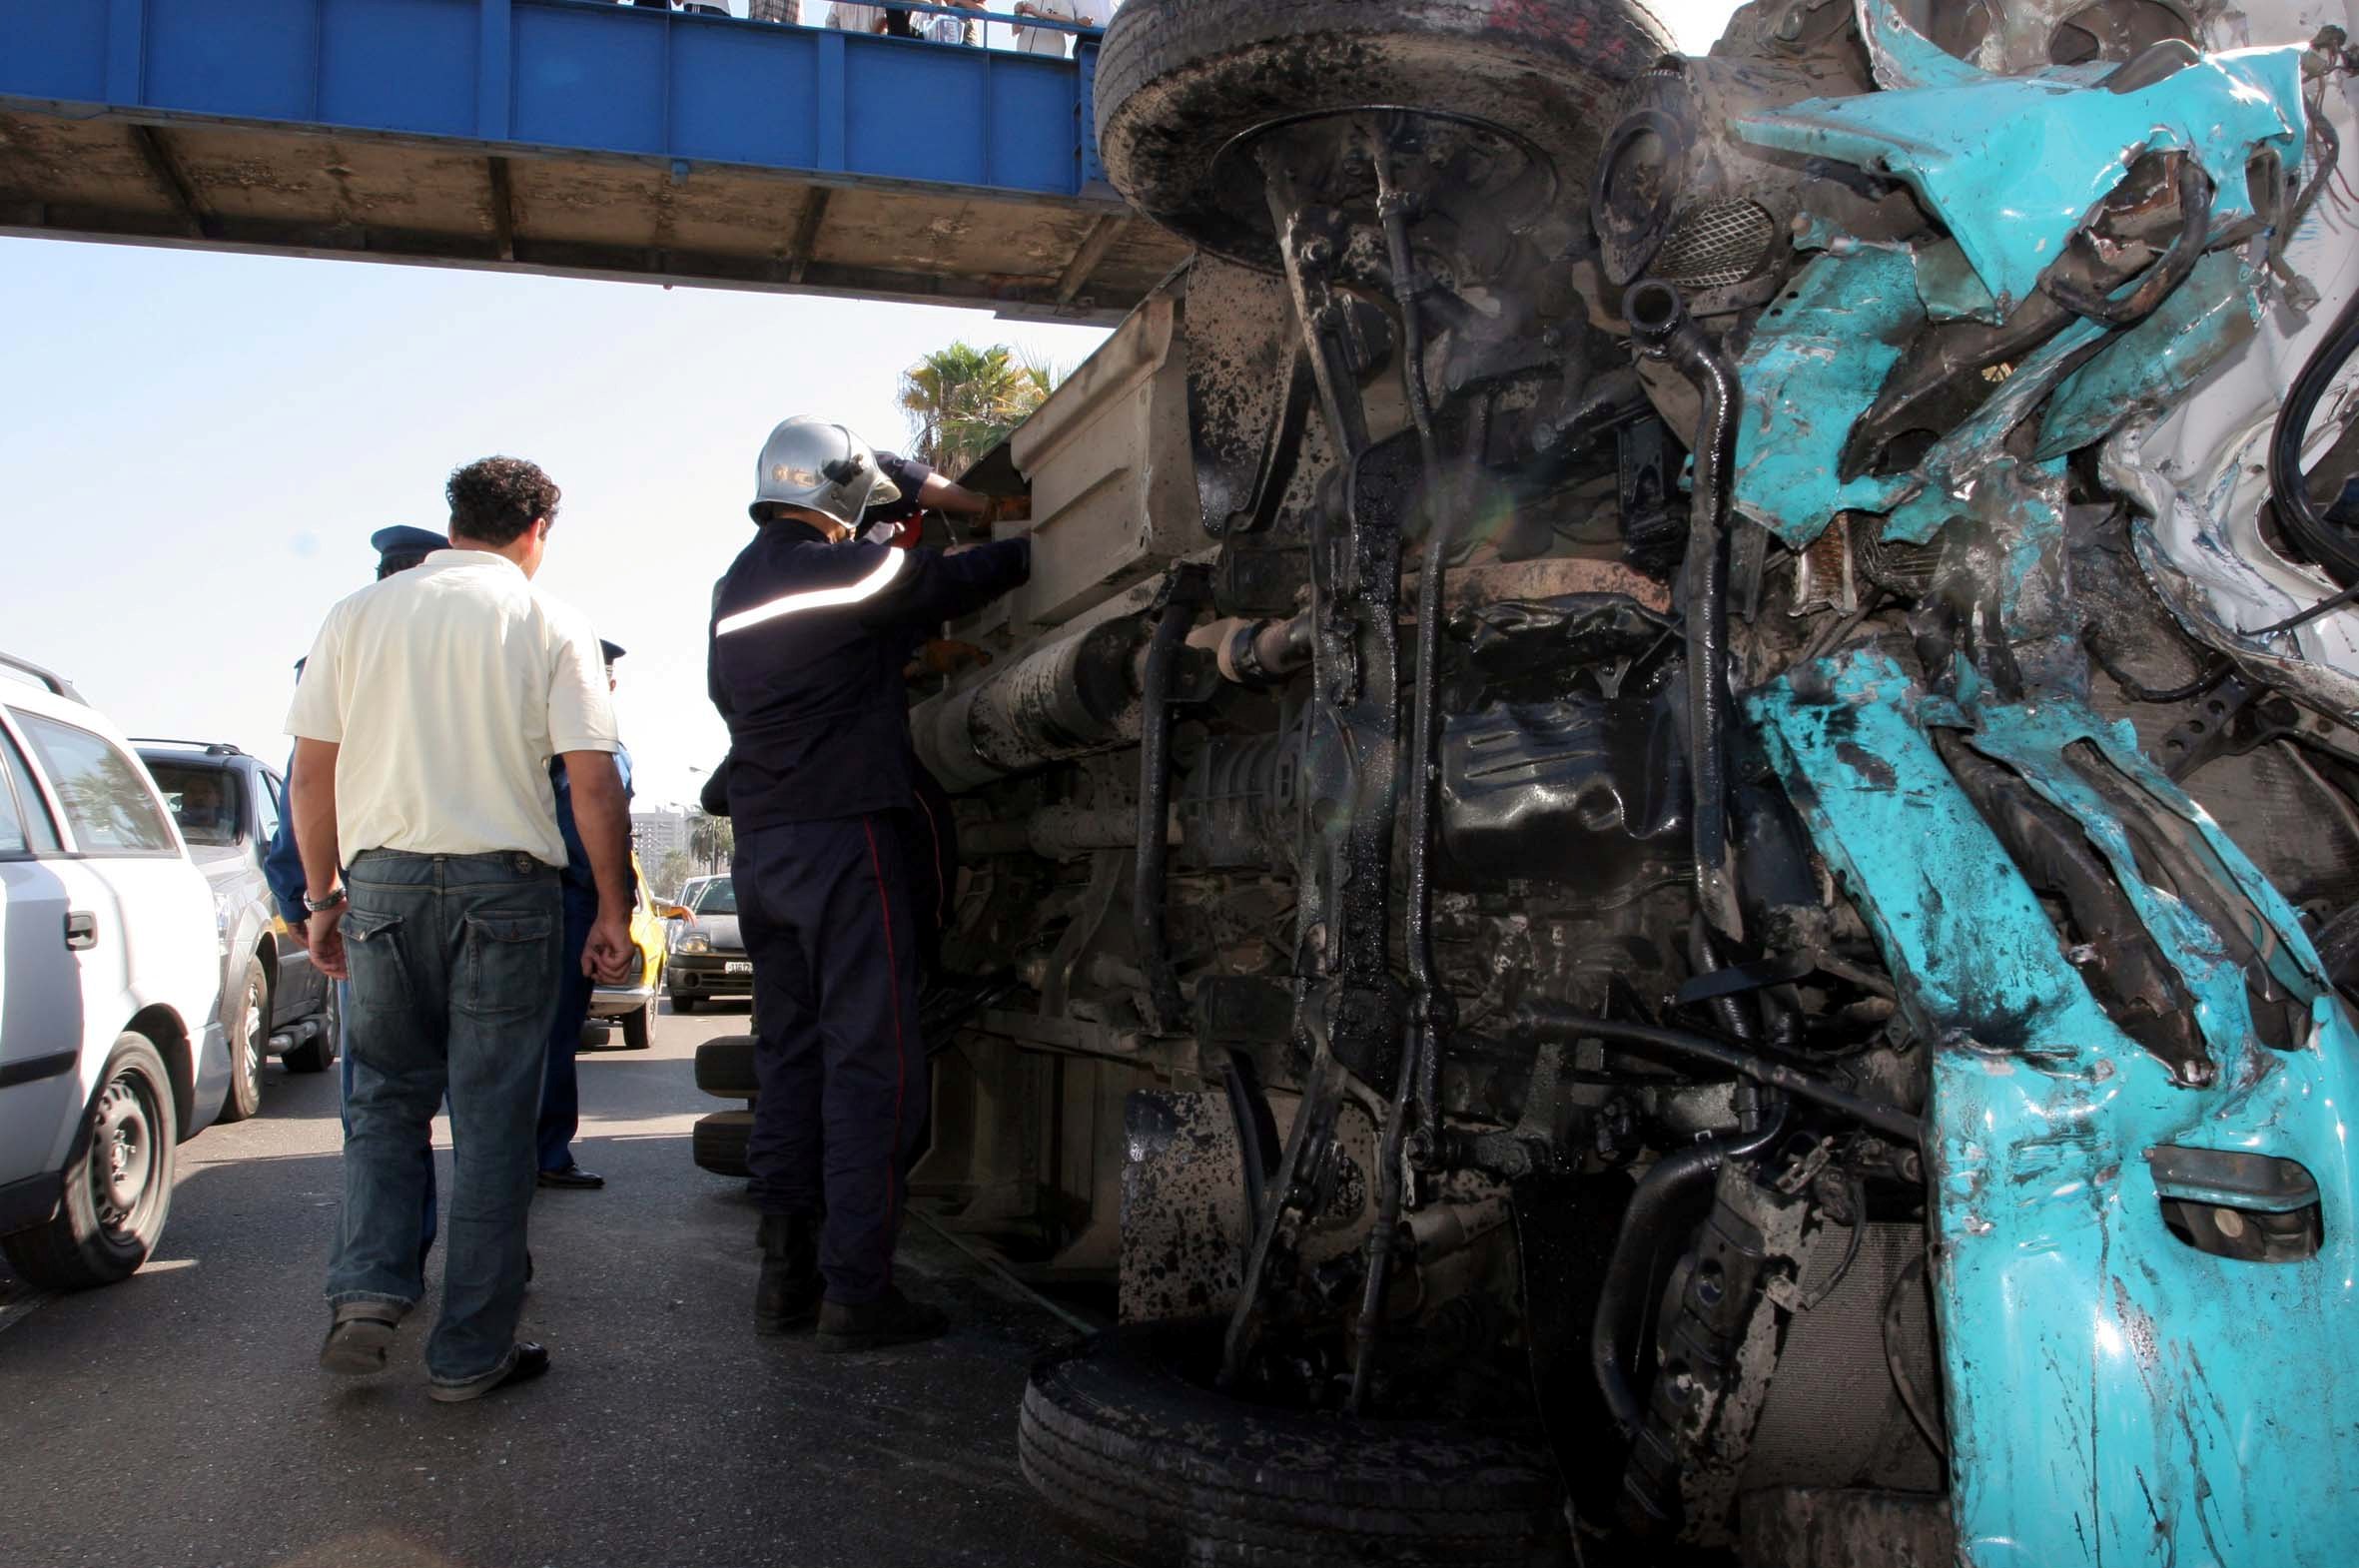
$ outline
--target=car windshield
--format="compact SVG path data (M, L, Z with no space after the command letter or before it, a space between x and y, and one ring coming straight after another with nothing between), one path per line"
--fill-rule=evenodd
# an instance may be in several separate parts
M699 914L736 915L737 909L732 880L720 877L697 892L692 908Z
M212 765L155 761L151 757L148 766L186 841L193 846L234 847L240 840L239 782L225 769Z

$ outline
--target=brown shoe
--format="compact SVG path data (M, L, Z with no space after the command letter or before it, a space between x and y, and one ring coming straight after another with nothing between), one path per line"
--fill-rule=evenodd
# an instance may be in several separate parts
M931 1339L944 1334L951 1324L947 1314L936 1306L907 1299L890 1286L885 1294L870 1302L847 1304L829 1300L820 1304L816 1345L820 1350L839 1353L872 1350Z

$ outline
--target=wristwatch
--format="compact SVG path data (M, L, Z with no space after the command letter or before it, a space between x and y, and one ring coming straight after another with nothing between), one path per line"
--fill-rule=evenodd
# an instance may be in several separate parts
M341 885L325 899L313 899L307 891L303 901L307 912L315 914L331 911L348 903L348 891Z

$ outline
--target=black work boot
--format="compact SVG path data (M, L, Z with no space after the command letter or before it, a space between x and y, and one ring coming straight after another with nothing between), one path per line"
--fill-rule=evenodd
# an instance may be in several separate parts
M951 1324L947 1314L936 1306L907 1299L890 1286L882 1296L866 1303L846 1304L827 1299L819 1308L817 1347L826 1352L846 1352L870 1350L931 1339L945 1333Z
M763 1255L757 1287L754 1315L756 1334L779 1335L808 1324L819 1310L824 1283L817 1266L817 1236L812 1222L803 1215L767 1213L760 1220L757 1237Z

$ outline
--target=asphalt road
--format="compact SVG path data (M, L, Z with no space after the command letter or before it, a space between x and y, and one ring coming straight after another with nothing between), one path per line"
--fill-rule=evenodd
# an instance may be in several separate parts
M327 1317L320 1287L341 1190L335 1078L290 1076L272 1065L260 1117L184 1144L173 1210L158 1254L129 1282L14 1306L0 1270L0 1558L14 1568L271 1565L275 1568L638 1568L642 1565L1062 1564L1082 1560L1031 1496L1014 1460L1016 1411L1030 1357L1070 1333L1062 1322L913 1221L901 1248L903 1287L950 1307L958 1325L944 1341L866 1356L822 1356L806 1337L757 1341L748 1327L756 1260L743 1184L696 1171L688 1155L691 1122L721 1105L693 1088L692 1055L698 1041L745 1028L743 1009L660 1019L651 1052L584 1054L579 1162L609 1178L602 1192L539 1191L530 1222L537 1272L521 1331L549 1345L555 1362L547 1379L463 1406L430 1403L419 1354L430 1312L412 1315L387 1375L357 1382L323 1374L314 1360ZM448 1129L436 1129L447 1183Z

